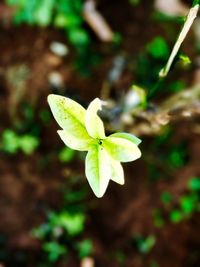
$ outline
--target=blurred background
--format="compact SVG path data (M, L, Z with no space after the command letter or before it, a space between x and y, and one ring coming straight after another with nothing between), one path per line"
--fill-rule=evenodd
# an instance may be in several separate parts
M158 73L166 62L193 1L165 0L37 0L0 0L0 267L20 266L35 267L77 267L200 267L200 261L200 120L200 18L196 19L183 45L176 58L169 75L163 80L159 80ZM111 182L103 199L97 199L90 189L84 173L84 163L85 153L74 151L64 146L56 132L58 127L50 112L46 99L51 92L73 98L85 107L97 96L108 103L101 115L106 127L107 134L117 131L124 131L134 134L142 139L141 149L143 158L124 165L126 183L123 187Z

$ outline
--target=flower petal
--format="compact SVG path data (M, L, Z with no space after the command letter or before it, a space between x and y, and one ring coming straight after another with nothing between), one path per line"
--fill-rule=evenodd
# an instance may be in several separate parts
M132 161L137 159L141 156L141 152L137 146L137 145L130 141L126 139L118 137L114 137L110 136L103 141L103 145L104 147L111 156L112 157L116 160L120 161L121 162L127 162Z
M97 145L91 148L88 152L87 156L86 157L86 168L85 170L87 179L95 195L99 198L103 196L105 192L109 182L109 180L111 176L111 167L108 153L101 147L101 146Z
M105 137L105 132L103 123L99 116L97 115L97 111L100 110L101 110L101 102L99 98L96 98L91 102L86 111L85 123L88 134L92 137L96 139L104 139Z
M72 149L81 151L85 151L89 150L92 144L94 144L95 140L90 137L88 139L88 134L86 135L81 131L82 132L77 131L71 132L72 131L63 130L59 130L57 131L60 137L65 144L66 145Z

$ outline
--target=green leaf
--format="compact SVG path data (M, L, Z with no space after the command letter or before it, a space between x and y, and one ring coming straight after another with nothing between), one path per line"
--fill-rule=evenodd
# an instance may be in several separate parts
M99 116L97 115L97 111L100 110L101 110L101 102L99 98L97 98L93 100L88 107L86 113L85 122L86 128L90 136L97 139L104 139L105 137L105 132L103 123Z
M115 159L110 158L111 170L111 175L110 179L115 182L121 185L125 184L124 183L124 172L122 166L119 161L113 160Z
M102 146L97 146L97 145L92 147L89 151L86 157L86 167L85 172L86 170L86 176L91 187L95 195L99 198L103 196L105 192L109 182L109 180L111 176L111 171L110 158L108 154Z
M53 7L54 5L54 0L44 0L40 2L35 11L34 16L35 20L38 25L43 27L47 26L51 23Z
M176 209L175 209L171 211L170 215L170 219L173 223L177 223L181 222L182 218L183 220L183 215L181 211Z
M16 153L18 151L19 147L19 140L20 140L16 133L13 131L9 129L8 129L4 130L4 131L2 135L2 149L6 152L12 154Z
M32 154L37 147L38 147L39 143L39 142L38 138L30 135L25 135L19 138L19 145L21 149L24 153L28 155Z
M77 131L73 132L64 130L59 130L57 131L61 139L65 144L66 145L72 149L82 151L87 151L90 147L91 145L95 143L95 140L90 137L89 136L84 133L86 132Z
M122 132L119 132L117 133L112 134L108 137L116 137L123 138L130 141L135 144L138 145L141 143L141 140L135 136L131 134Z
M93 244L91 240L90 239L86 239L82 241L78 244L79 256L80 258L84 258L89 256L90 255L91 255L93 247Z
M75 151L67 147L65 147L61 149L58 155L58 157L61 162L66 162L64 163L69 162L70 162L74 159L75 155Z
M159 37L155 37L147 46L147 50L150 55L156 59L166 59L169 55L170 52L169 47L164 38L157 36Z
M48 95L48 102L55 119L59 125L59 126L65 130L68 130L71 126L74 123L79 125L79 128L81 125L84 129L84 121L86 110L79 104L73 100L65 97L53 94Z
M54 262L58 260L58 258L62 256L63 255L67 255L67 248L65 246L53 241L51 242L45 242L43 245L43 249L48 255L49 260L52 262Z
M123 162L129 162L137 159L141 156L141 152L135 143L132 142L126 139L118 137L113 137L113 135L108 137L103 141L103 146L114 159Z
M200 189L200 178L196 177L194 177L189 181L188 186L190 190L199 191Z
M79 150L88 150L90 142L91 142L95 141L89 136L85 127L84 122L86 111L81 105L74 101L68 98L52 94L48 96L48 102L49 104L54 117L61 128L62 128L66 131L58 131L58 133L65 144L71 148Z

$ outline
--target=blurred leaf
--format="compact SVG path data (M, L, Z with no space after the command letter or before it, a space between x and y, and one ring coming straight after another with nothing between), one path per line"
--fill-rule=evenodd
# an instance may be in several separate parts
M87 32L83 29L79 27L73 27L75 28L70 28L70 30L68 32L68 37L70 42L74 45L78 47L88 46L90 42L90 38Z
M170 52L169 47L165 40L161 37L155 37L147 46L147 50L150 55L156 59L167 59L169 55Z
M160 197L162 202L166 204L170 203L172 201L173 197L171 194L172 193L167 192L163 192Z
M31 232L32 235L36 238L41 239L39 240L44 240L46 236L50 231L51 229L49 224L47 223L43 223L45 224L42 224L38 227L34 228Z
M56 242L52 242L54 241L50 242L45 242L43 245L43 249L48 255L49 261L52 262L56 262L60 256L67 255L67 251L68 252L66 247Z
M59 152L58 156L60 161L63 162L71 162L74 158L76 152L73 150L67 147L65 147Z
M28 155L32 154L34 150L38 147L39 143L38 137L37 139L36 137L29 135L26 135L19 137L19 145L21 149L24 153Z
M178 80L176 81L174 81L169 84L167 90L173 93L179 92L186 88L186 84L182 81Z
M79 234L83 231L84 227L85 217L83 213L72 213L64 212L64 211L59 214L51 213L49 214L49 218L52 225L56 226L60 226L64 228L62 229L65 229L69 235L74 236Z
M44 27L48 26L51 22L52 17L52 13L54 4L54 0L43 0L38 3L37 7L34 11L34 18L37 25Z
M181 197L180 202L181 207L184 213L188 214L192 213L195 209L196 203L195 198L191 195L187 195L189 196L185 196Z
M185 150L183 150L181 146L180 148L178 147L174 147L170 153L169 154L168 158L169 164L175 168L178 168L183 166L185 162L184 157L185 159Z
M175 210L175 209L171 211L170 214L170 220L174 223L178 223L182 221L183 217L182 212L179 210Z
M199 191L200 191L200 178L198 177L195 177L191 178L192 179L188 182L188 186L190 190Z
M154 246L156 242L156 239L154 235L150 235L146 237L139 236L135 238L138 249L142 254L148 254Z
M190 58L186 55L181 54L180 56L179 54L179 58L182 62L184 66L191 64L191 62Z
M14 131L7 129L5 130L4 131L2 135L2 145L1 143L2 149L6 152L7 152L11 154L13 154L17 152L19 148L19 139L17 135Z
M67 14L58 13L56 17L55 16L54 25L57 27L64 28L68 28L66 27L70 28L79 27L77 26L81 25L82 21L81 17L76 16L78 15L71 14L65 15Z
M90 256L92 252L93 246L93 244L91 240L87 239L86 239L82 241L78 244L79 256L80 258L84 258Z

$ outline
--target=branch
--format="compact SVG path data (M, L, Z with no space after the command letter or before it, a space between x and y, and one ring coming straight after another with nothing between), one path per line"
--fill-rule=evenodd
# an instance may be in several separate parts
M199 84L191 88L187 89L172 96L161 104L155 112L143 111L137 114L138 118L144 121L134 125L134 126L130 131L139 136L142 135L148 135L157 134L161 131L163 127L171 122L179 120L181 118L191 118L196 115L200 116L200 86Z
M199 8L200 0L195 0L191 9L190 9L187 17L183 27L175 44L173 48L170 56L166 65L159 73L159 77L162 78L166 77L176 56L179 50L181 45L186 37L186 36L190 29L197 15Z

